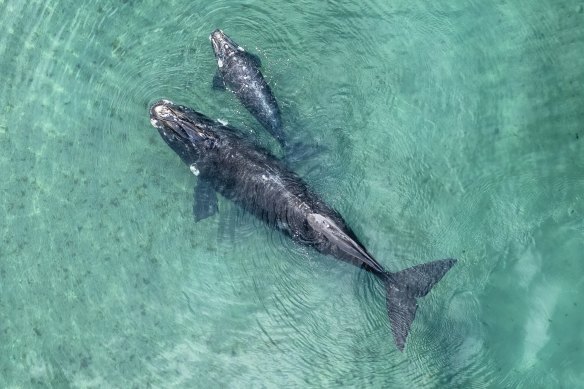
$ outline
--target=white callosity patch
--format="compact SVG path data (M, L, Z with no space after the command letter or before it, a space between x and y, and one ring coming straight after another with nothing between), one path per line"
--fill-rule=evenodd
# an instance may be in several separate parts
M246 51L243 49L245 48L240 47L242 46L237 46L237 49L242 52Z
M226 126L228 125L228 121L223 119L217 119L217 123L218 121L221 125Z
M154 109L155 113L160 117L167 117L171 115L171 110L165 105L164 105L160 104L162 105L157 105Z
M222 68L223 66L223 61L220 59L218 59L217 62L219 68Z
M189 167L190 171L196 176L200 175L198 174L200 173L195 164L191 164Z

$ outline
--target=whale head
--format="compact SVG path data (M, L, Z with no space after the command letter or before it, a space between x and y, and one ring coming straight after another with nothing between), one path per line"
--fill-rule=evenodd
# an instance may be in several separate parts
M222 67L222 64L225 60L239 52L243 52L245 50L241 47L230 38L220 29L217 29L210 34L209 38L212 44L213 48L219 67Z
M217 141L217 137L212 129L215 123L203 115L187 107L175 104L168 100L161 100L150 106L150 119L151 123L158 131L161 136L165 141L181 158L185 163L189 165L195 162L206 152L214 147Z

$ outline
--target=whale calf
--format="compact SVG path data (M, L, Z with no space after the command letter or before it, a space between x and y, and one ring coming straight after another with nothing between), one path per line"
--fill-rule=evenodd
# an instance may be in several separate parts
M397 348L402 351L417 309L417 299L426 295L456 262L456 259L443 259L418 265L396 272L389 272L369 253L340 215L323 201L299 176L288 168L286 164L261 147L244 137L240 131L217 122L190 108L175 104L167 100L162 100L150 106L150 120L166 143L176 152L198 178L198 185L204 185L204 193L209 196L219 193L254 215L272 228L279 230L300 244L312 247L320 252L350 263L375 275L385 285L387 308L393 336Z
M261 61L256 55L248 52L236 43L221 30L217 29L209 36L218 66L213 82L214 88L219 89L226 88L235 94L242 104L271 135L276 139L283 148L287 148L287 140L283 128L280 108L269 86L260 71Z

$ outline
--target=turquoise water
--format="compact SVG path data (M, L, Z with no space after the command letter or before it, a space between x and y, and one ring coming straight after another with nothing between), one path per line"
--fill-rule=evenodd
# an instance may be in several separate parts
M0 102L0 387L163 388L203 387L414 387L418 388L517 387L565 388L584 387L584 337L582 332L584 283L584 3L580 1L329 1L127 1L0 1ZM460 261L421 303L403 354L393 345L381 286L355 268L296 245L221 199L219 215L195 224L191 213L194 177L151 127L146 108L156 99L167 98L238 126L278 153L277 145L229 93L210 90L215 64L207 35L217 26L262 59L264 73L280 103L288 130L296 137L325 146L322 154L294 168L344 216L370 251L391 271L435 259L454 256Z

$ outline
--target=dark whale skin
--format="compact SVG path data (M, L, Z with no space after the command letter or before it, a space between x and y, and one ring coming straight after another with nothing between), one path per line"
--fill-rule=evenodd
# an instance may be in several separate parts
M387 307L395 342L399 350L403 350L408 333L417 309L417 298L425 296L455 263L456 259L443 259L419 265L397 272L389 272L370 255L337 211L328 206L300 177L265 149L248 140L236 129L222 125L191 109L162 99L150 108L151 121L167 144L171 147L201 180L206 181L214 190L254 215L274 229L280 230L298 243L312 247L318 251L357 266L375 275L385 284Z
M213 81L216 87L221 83L226 88L235 94L242 104L275 139L279 142L282 147L287 147L287 140L283 128L280 108L269 85L265 80L260 69L259 59L246 51L220 30L218 29L211 33L210 38L218 66L217 71L217 78Z

